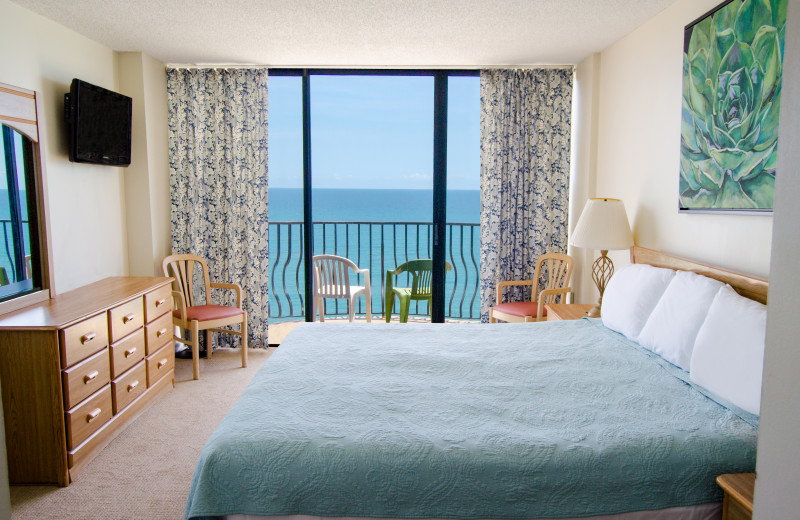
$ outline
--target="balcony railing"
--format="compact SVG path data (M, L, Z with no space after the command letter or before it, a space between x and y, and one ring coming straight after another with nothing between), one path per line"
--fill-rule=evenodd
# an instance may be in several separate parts
M17 262L15 259L15 248L12 229L13 222L8 219L0 219L0 224L2 224L2 230L3 244L0 248L0 267L5 269L6 275L11 282L20 281L15 279L16 267ZM29 247L28 220L22 220L23 228L24 255L30 254ZM25 266L21 270L25 272ZM29 256L22 259L29 259Z
M349 258L361 268L369 268L372 291L372 315L377 316L383 315L385 299L384 291L386 271L413 259L432 257L432 224L423 222L314 222L314 254L333 254ZM269 316L272 322L305 317L303 254L303 222L270 222L269 227L269 243L270 297ZM447 319L477 320L480 316L478 292L479 282L479 224L463 223L451 223L446 226L447 260L452 266L445 279L446 301L445 315ZM343 300L325 300L325 315L347 315L347 303ZM430 316L427 301L413 301L409 310L409 316ZM409 274L400 274L395 286L411 286ZM365 316L364 298L358 298L355 311L357 315ZM363 275L359 275L358 280L350 279L353 285L364 285ZM395 304L394 313L399 312Z

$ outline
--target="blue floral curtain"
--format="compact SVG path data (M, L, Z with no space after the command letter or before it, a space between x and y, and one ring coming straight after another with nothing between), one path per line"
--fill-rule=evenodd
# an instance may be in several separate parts
M549 252L566 253L568 242L568 203L573 70L569 69L481 70L481 270L480 277L482 322L488 322L489 307L495 304L496 286L499 280L529 279L533 276L536 260L542 254ZM507 294L517 299L531 295L510 290Z
M173 253L192 253L208 259L211 281L239 283L243 291L243 306L248 315L249 345L255 347L267 347L268 287L268 270L267 69L224 69L168 68L167 73L172 241ZM217 290L214 299L223 297L222 304L233 304L233 292Z

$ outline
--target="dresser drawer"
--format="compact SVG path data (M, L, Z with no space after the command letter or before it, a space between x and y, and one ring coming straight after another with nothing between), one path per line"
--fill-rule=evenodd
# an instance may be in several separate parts
M76 407L66 412L67 448L71 451L109 420L112 416L112 406L111 387L109 383L106 386Z
M109 383L110 377L108 347L104 349L82 362L62 371L62 381L64 392L64 401L65 409L70 409Z
M118 377L145 357L145 347L144 343L145 334L143 329L140 329L116 343L114 343L110 346L111 360L111 379Z
M106 313L102 313L59 331L59 335L61 347L61 369L66 368L97 352L108 345L108 326Z
M168 313L160 317L155 321L145 326L146 334L146 353L149 355L157 351L173 338L173 323L172 314Z
M144 299L146 323L150 323L157 318L172 309L172 300L171 285L168 284L160 288L145 294Z
M143 359L137 365L120 377L111 382L113 401L113 412L115 415L143 393L147 387L146 382L147 373L146 364Z
M116 307L109 310L109 330L111 342L115 342L139 328L143 326L144 321L143 304L143 298L139 297L129 302Z
M163 348L151 355L147 357L147 386L150 387L159 379L169 372L174 369L174 343L170 342Z

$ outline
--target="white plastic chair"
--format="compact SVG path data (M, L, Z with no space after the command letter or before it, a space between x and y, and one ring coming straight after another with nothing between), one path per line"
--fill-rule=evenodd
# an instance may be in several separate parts
M324 299L346 299L348 303L349 317L351 323L354 319L356 298L363 293L366 299L366 321L371 323L371 287L369 269L359 269L354 262L346 258L333 255L315 255L313 259L314 275L314 315L319 314L320 322L324 322ZM356 274L364 274L365 286L356 286L350 285L350 269Z

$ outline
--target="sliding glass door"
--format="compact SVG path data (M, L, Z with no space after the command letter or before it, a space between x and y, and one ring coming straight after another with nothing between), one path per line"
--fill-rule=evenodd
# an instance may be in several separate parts
M369 269L371 292L371 309L374 317L386 311L386 297L393 300L391 286L387 284L386 273L412 260L432 258L431 240L432 220L432 148L433 78L424 76L311 75L311 101L312 210L314 223L314 254L336 255L347 258L363 269ZM347 313L347 302L343 300L326 300L325 315L342 315ZM411 301L410 316L429 316L428 301ZM410 276L407 272L391 280L394 286L411 287ZM365 298L357 298L355 314L365 318ZM364 274L350 282L355 286L365 286ZM399 311L395 303L391 313L397 317Z
M446 259L453 266L445 279L446 319L480 320L479 277L480 255L480 87L479 77L455 76L448 78L447 171Z
M332 254L348 258L361 268L370 270L372 317L382 320L386 302L387 272L411 260L428 260L432 266L434 293L432 309L427 301L411 302L408 315L440 322L447 318L472 318L471 302L477 290L477 257L469 247L479 244L477 193L477 141L479 104L477 72L441 71L353 71L276 69L270 70L270 222L271 320L296 316L296 309L302 306L307 321L312 321L311 257L316 254ZM329 299L325 315L346 315L347 303ZM407 275L392 279L393 286L411 287L411 278ZM458 168L454 183L448 183L448 160ZM359 298L355 314L366 317L365 298ZM362 275L350 284L366 285ZM454 100L448 104L448 89L454 90ZM455 246L459 251L455 256L446 250ZM392 315L399 316L396 299ZM448 126L448 114L453 114L454 120Z

